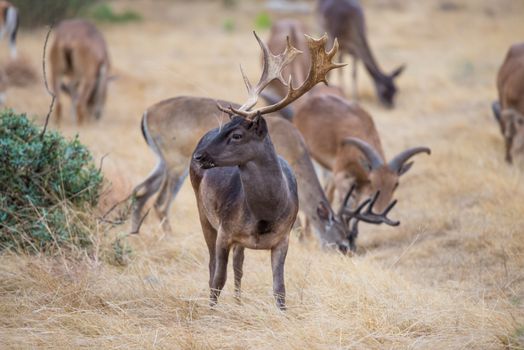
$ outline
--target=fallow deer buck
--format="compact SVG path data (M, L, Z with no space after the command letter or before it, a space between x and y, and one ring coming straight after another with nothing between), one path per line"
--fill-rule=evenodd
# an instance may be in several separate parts
M97 119L101 118L106 99L110 65L109 57L106 43L102 35L94 25L84 20L75 19L62 21L56 28L54 32L54 41L51 48L50 55L51 81L56 98L56 106L55 111L57 123L61 123L62 107L60 97L62 90L72 98L73 114L77 117L78 124L82 124L89 116L93 116Z
M222 117L216 107L217 101L209 98L181 96L159 102L147 109L142 120L142 130L145 139L159 160L155 169L145 180L134 189L135 204L133 210L131 232L137 234L144 214L144 207L149 198L158 193L154 206L154 210L161 221L163 230L167 233L171 233L169 214L170 205L183 183L188 172L188 167L192 152L199 140L208 130L210 125L218 122ZM272 141L277 151L290 165L295 173L299 190L299 208L309 218L314 233L322 245L338 247L342 250L347 249L347 238L349 234L342 217L334 213L322 190L301 135L292 124L281 118L269 118L267 122ZM218 101L222 105L238 106L226 101Z
M350 102L338 96L327 94L312 95L301 104L294 115L293 122L303 135L311 155L314 160L333 174L333 180L328 193L328 199L332 200L335 189L338 194L338 199L343 203L342 208L347 207L350 197L354 197L353 207L361 202L362 198L375 195L374 202L377 210L387 213L390 209L390 202L399 183L399 177L407 172L412 167L412 162L406 163L412 156L422 152L430 154L430 149L426 147L416 147L405 150L388 162L386 161L380 139L371 116L355 102ZM351 192L351 196L346 195L353 184L356 188Z
M325 82L328 71L341 66L331 61L338 49L336 41L331 51L325 52L326 36L318 40L307 37L312 63L308 77L297 89L293 88L290 78L286 97L273 105L252 109L256 104L262 90L273 80L280 80L283 84L282 69L301 52L288 44L286 50L278 56L271 55L266 45L255 35L264 53L263 72L257 85L253 87L242 72L249 95L248 99L240 108L217 106L230 115L232 121L209 132L202 138L194 151L190 166L190 177L197 201L200 219L210 256L210 297L212 305L216 304L219 295L226 281L227 265L230 248L234 248L233 261L236 294L239 299L245 248L271 250L271 263L273 274L273 290L278 308L285 309L284 264L288 248L289 234L298 212L298 195L295 177L291 168L284 159L278 156L271 141L264 115L275 112L296 100L319 82Z
M7 1L0 1L0 41L5 34L8 38L11 59L16 59L17 55L16 43L16 39L19 23L18 12L17 8Z
M524 43L519 43L511 46L499 71L497 77L498 100L492 103L493 112L498 123L505 142L505 158L507 162L511 164L515 155L524 152Z
M358 60L362 60L363 64L373 80L377 94L381 103L387 107L393 107L394 103L394 99L397 89L394 80L401 74L405 67L404 64L389 74L384 73L376 61L368 43L366 29L364 14L363 10L358 0L319 0L317 9L322 27L328 32L330 39L337 38L340 44L339 59L342 60L342 56L346 53L350 54L353 58L353 70L352 74L353 86L353 99L358 100L357 83L357 64ZM339 71L341 83L343 80L342 71Z

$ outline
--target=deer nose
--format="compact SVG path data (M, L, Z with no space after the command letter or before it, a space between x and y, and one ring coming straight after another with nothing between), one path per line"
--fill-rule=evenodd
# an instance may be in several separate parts
M202 153L196 153L193 155L193 159L197 161L200 161L204 159L204 154Z
M338 244L338 248L341 253L343 254L347 254L349 249L349 245L346 243L341 243L343 244Z

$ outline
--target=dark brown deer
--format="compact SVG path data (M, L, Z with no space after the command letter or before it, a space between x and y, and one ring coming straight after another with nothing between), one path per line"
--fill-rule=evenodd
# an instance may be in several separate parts
M499 71L497 77L498 101L495 101L492 106L495 117L498 123L505 142L505 158L507 162L511 164L514 156L524 152L524 42L511 46Z
M394 80L401 74L405 67L404 64L389 74L384 73L376 61L368 43L363 9L358 0L319 0L317 8L321 24L328 33L332 41L336 37L340 42L339 59L342 60L342 56L346 53L350 54L353 58L353 70L352 74L353 86L353 96L356 101L358 97L357 86L357 61L361 60L374 82L376 91L380 101L387 107L393 107L394 103L394 99L397 89ZM340 70L341 78L342 82L342 73Z
M201 223L210 256L210 274L211 304L215 305L226 280L227 265L230 248L234 248L233 259L236 294L239 298L244 254L244 248L271 250L271 262L273 273L273 290L279 309L285 309L284 264L287 252L290 232L298 211L298 195L295 177L290 166L278 156L269 136L267 124L263 115L275 112L296 100L319 82L326 82L326 73L340 66L331 62L337 51L337 42L329 53L324 50L326 37L316 40L308 37L308 42L312 63L307 79L296 89L289 83L288 92L285 98L273 105L252 109L257 102L261 91L272 81L277 79L284 83L281 70L300 52L289 44L284 52L277 56L272 55L264 43L256 36L264 55L263 74L254 88L243 75L249 94L248 100L239 108L218 106L233 118L222 127L208 132L200 141L195 150L190 164L190 177L197 201Z
M106 99L110 65L106 42L101 34L94 25L84 20L74 19L62 21L54 31L54 41L51 48L50 55L51 80L56 99L56 106L55 111L57 123L61 121L62 109L60 97L62 90L72 98L73 110L80 125L90 116L94 116L97 120L101 117Z
M144 214L143 209L148 199L158 193L154 205L155 212L161 221L163 230L168 234L172 232L169 217L169 208L185 179L191 155L199 140L208 130L210 125L220 122L224 116L216 108L216 104L239 106L229 102L200 97L181 96L162 101L148 108L142 119L142 129L144 137L158 159L158 164L151 174L134 189L135 204L133 210L131 232L137 233ZM334 213L322 189L303 140L298 130L289 122L281 118L268 118L267 122L272 141L277 151L291 166L295 174L299 190L299 208L309 220L313 232L323 246L338 246L343 250L347 248L348 230L342 218Z
M8 36L8 40L10 52L11 59L16 59L17 55L16 43L16 39L19 23L18 13L18 9L9 2L7 1L0 1L0 40L3 38L4 34Z

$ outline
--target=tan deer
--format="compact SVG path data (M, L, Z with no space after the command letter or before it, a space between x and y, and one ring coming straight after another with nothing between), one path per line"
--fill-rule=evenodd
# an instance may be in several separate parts
M352 74L353 86L353 99L358 100L357 83L357 64L358 60L362 60L363 64L373 80L377 94L381 103L387 107L393 107L394 103L394 99L397 89L394 80L401 74L405 67L404 64L389 74L384 73L376 61L368 43L363 9L358 0L319 0L317 9L322 27L328 32L331 40L337 37L340 43L339 59L342 60L342 56L346 53L350 54L353 58L353 70ZM339 71L340 75L340 80L343 81L341 71Z
M492 106L495 117L498 123L505 142L505 158L508 163L512 163L514 156L524 152L524 43L520 43L511 46L499 71L497 77L498 101L495 101Z
M277 111L296 100L319 82L326 82L326 73L340 66L331 62L337 51L336 41L331 51L325 53L324 48L327 37L316 40L308 37L308 44L312 60L311 69L305 81L296 89L289 83L288 92L285 98L272 105L252 109L256 104L262 90L272 81L279 79L283 84L282 69L300 52L288 43L286 50L278 56L271 55L266 45L255 35L264 53L263 73L259 81L253 88L243 73L249 96L248 100L240 108L217 106L232 117L230 122L207 133L200 141L193 154L190 167L190 177L197 201L200 219L210 256L210 297L212 305L216 304L219 295L226 281L227 264L230 249L234 248L233 261L236 294L239 298L245 248L271 250L271 263L273 274L273 290L278 308L285 309L284 265L288 247L289 234L298 212L298 195L295 177L291 168L284 159L278 156L270 138L267 124L263 116Z
M348 198L342 201L351 186L355 185L355 202L360 203L363 197L367 197L375 193L379 193L375 199L377 211L386 210L399 183L399 178L411 168L413 162L405 163L413 156L422 152L430 154L430 149L426 147L416 147L405 150L388 162L386 161L380 139L371 116L355 102L352 103L338 96L327 94L318 94L310 97L300 105L293 119L295 125L303 135L312 157L318 163L333 174L333 182L328 191L328 198L332 200L335 189L338 194L339 201L346 203Z
M81 125L89 116L93 116L97 119L101 118L106 99L108 83L110 79L109 74L110 64L106 42L101 34L94 25L84 20L74 19L62 21L54 31L54 41L51 47L49 59L50 59L51 81L56 98L56 106L55 111L57 123L61 121L62 109L60 96L62 91L69 95L72 99L73 113Z
M17 55L16 42L17 33L19 24L19 17L17 8L7 1L0 1L0 41L5 34L8 38L8 42L10 51L10 55L11 59L16 59Z

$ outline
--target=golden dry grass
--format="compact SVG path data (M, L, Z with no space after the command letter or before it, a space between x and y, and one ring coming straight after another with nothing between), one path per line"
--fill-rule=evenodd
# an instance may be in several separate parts
M432 157L419 156L412 171L404 177L397 195L400 201L394 213L403 222L399 228L365 227L359 239L359 255L350 258L301 244L293 237L286 265L288 311L283 314L273 306L269 253L248 250L243 285L243 306L234 303L231 280L215 311L207 306L207 254L190 185L186 183L170 210L175 235L165 238L152 214L144 224L141 235L129 238L134 250L126 266L112 266L95 257L80 260L7 254L0 255L0 343L2 348L221 348L302 349L306 348L395 349L480 349L523 348L524 318L524 207L523 164L509 168L503 161L503 144L489 107L496 95L494 77L509 45L522 39L524 6L517 1L463 1L449 11L440 10L443 1L397 1L365 0L371 45L386 71L405 61L408 69L399 80L400 91L395 111L385 110L377 104L368 78L360 71L360 91L363 105L373 114L389 157L406 147L422 144L432 147ZM67 119L61 130L70 136L77 132L99 158L108 152L108 175L123 192L148 174L155 162L140 133L139 122L143 109L164 98L185 94L207 96L241 101L245 96L237 64L241 62L251 77L258 75L259 52L250 32L262 2L246 2L233 12L223 10L218 2L119 2L115 6L131 6L145 15L142 23L101 27L108 41L114 69L119 78L111 88L103 121L79 129ZM42 85L8 90L8 105L42 118L50 101ZM45 30L20 33L19 47L38 67ZM221 29L226 18L234 19L237 28L230 34ZM312 15L300 17L313 25Z

